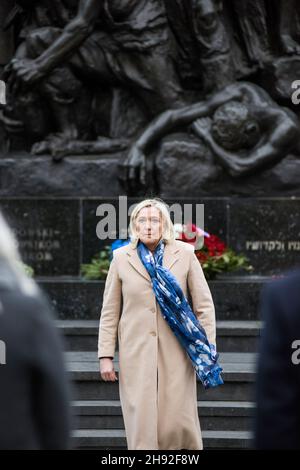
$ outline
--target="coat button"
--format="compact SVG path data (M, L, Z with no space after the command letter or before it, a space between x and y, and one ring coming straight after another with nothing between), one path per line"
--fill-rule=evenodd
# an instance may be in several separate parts
M155 309L154 307L150 309L152 313L155 313L156 311L156 307Z
M150 333L152 336L156 336L156 332L155 331L151 331Z

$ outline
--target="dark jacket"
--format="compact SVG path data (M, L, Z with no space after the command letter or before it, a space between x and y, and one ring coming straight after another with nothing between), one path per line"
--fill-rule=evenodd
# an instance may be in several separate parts
M68 447L69 437L69 394L64 368L61 343L54 326L47 301L41 293L33 297L24 294L17 285L14 275L8 267L0 261L0 339L1 343L0 368L0 449L63 449ZM3 356L6 349L6 358Z
M300 449L300 363L300 313L300 270L291 273L285 278L270 283L266 288L262 297L262 314L265 325L261 339L259 354L257 384L257 406L255 426L255 447L261 449ZM298 344L293 342L298 340Z

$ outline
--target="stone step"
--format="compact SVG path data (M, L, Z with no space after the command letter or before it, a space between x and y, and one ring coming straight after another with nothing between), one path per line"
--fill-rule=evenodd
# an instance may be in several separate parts
M257 351L259 337L262 326L261 320L252 321L248 320L236 321L227 320L221 321L217 321L217 343L218 351L223 352L234 352L253 353Z
M220 363L224 371L224 385L210 390L205 390L199 380L197 387L197 392L198 400L205 401L253 401L253 384L255 379L256 355L252 353L220 353ZM112 400L119 400L118 382L105 382L101 380L99 369L99 362L95 352L66 352L67 366L74 384L73 397L74 400L107 400L107 396ZM119 371L118 358L117 352L114 359L115 365L115 371Z
M246 431L252 428L252 419L254 404L249 402L203 401L198 403L198 412L202 430L215 431ZM73 402L73 406L74 422L77 429L124 429L121 405L119 400L96 400L94 401L77 401Z
M110 450L121 449L126 450L126 439L124 430L107 429L103 430L86 429L84 430L75 430L73 436L73 446L79 449ZM252 442L251 433L246 431L202 431L204 449L230 449L234 450L251 448Z
M223 352L255 352L257 349L257 342L261 326L260 321L227 321L217 321L217 341L218 351ZM99 320L59 320L57 324L65 339L65 347L67 351L95 351L97 347L97 341Z
M58 314L59 319L78 319L98 320L101 309L105 281L89 281L74 277L56 277L36 279L42 289L47 293L54 307ZM265 282L271 279L270 277L256 276L243 276L237 277L230 276L218 280L210 281L209 283L215 304L217 320L227 320L234 321L247 320L253 321L259 319L258 304L261 289Z

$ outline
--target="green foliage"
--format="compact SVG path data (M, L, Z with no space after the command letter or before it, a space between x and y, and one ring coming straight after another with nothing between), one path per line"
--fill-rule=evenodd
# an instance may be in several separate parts
M205 260L200 258L202 250L199 250L196 254L204 272L205 276L208 280L214 279L218 274L243 270L249 272L253 270L252 266L249 263L248 259L243 255L236 254L233 250L227 248L220 256L209 256L205 255ZM112 251L110 246L106 246L103 250L94 257L89 264L83 264L81 267L81 274L85 279L92 280L105 280L108 272L111 259Z
M201 262L202 267L205 275L208 280L214 279L218 274L243 270L249 272L253 271L253 267L249 263L248 259L243 255L237 254L232 250L227 248L224 253L219 256L215 256L209 257L204 261Z
M34 276L34 272L33 268L24 263L21 263L21 266L24 270L27 276L33 278Z
M111 255L112 251L110 246L105 246L103 250L94 257L92 258L91 263L81 265L81 274L85 279L92 280L105 280L108 272L111 260Z

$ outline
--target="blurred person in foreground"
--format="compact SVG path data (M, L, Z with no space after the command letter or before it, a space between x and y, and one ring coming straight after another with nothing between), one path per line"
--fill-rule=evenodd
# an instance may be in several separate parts
M300 449L300 268L290 273L285 277L267 284L262 296L261 308L263 319L265 323L262 334L259 352L257 387L257 403L255 425L255 448L260 449Z
M33 280L26 276L23 270L15 239L0 212L0 342L1 346L0 369L0 449L33 449L37 450L60 449L69 448L69 425L68 388L64 368L61 344L52 320L48 303Z

